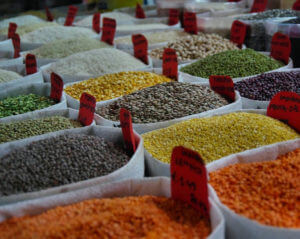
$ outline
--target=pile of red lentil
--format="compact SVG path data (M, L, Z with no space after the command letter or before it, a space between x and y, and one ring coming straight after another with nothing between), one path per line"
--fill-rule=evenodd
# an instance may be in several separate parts
M130 197L106 199L93 199L67 206L55 208L36 216L26 216L18 218L12 218L0 224L0 239L41 238L45 239L50 238L60 239L73 238L105 239L130 238L144 238L151 239L158 238L162 239L181 238L191 238L196 239L205 238L210 234L211 230L210 222L199 213L187 204L165 197L145 196L139 197Z
M298 149L279 157L275 160L271 161L240 164L231 165L216 171L210 173L210 184L212 185L221 201L224 204L237 213L266 225L278 227L293 228L300 228L300 205L299 201L300 197L300 147Z

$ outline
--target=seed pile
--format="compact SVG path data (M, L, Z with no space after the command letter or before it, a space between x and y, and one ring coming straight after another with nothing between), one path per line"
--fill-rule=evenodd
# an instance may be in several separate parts
M170 198L153 196L141 196L137 197L130 197L99 199L92 199L66 206L55 208L36 216L26 216L19 218L12 218L0 224L1 238L4 239L13 237L17 239L30 238L34 235L37 238L55 238L59 239L66 238L108 238L112 239L123 238L160 238L164 239L175 238L189 239L196 238L202 239L207 237L211 231L211 227L210 222L193 209L186 203L180 201L176 201ZM61 225L68 224L62 229Z
M141 31L150 30L168 29L169 27L168 25L160 23L157 23L153 24L143 24L125 25L117 25L117 27L116 31L118 32L135 31Z
M63 58L71 55L75 53L92 50L92 49L103 48L110 48L111 46L105 43L98 40L89 38L81 37L82 38L69 39L57 40L53 42L44 45L40 47L29 52L28 53L34 54L36 57L41 58L53 58L51 59L59 58Z
M166 128L152 131L143 135L145 149L155 158L166 163L170 163L171 155L172 151L175 146L183 146L199 152L200 154L207 163L218 159L228 155L274 143L299 138L300 136L292 128L279 121L263 115L250 113L239 112L218 116L195 119L190 120L179 123Z
M10 22L14 22L15 23L19 26L21 26L33 24L44 22L45 21L35 16L27 15L23 15L25 16L21 16L5 19L0 21L0 28L8 28Z
M56 131L75 128L77 127L81 127L81 125L78 121L69 119L65 117L59 116L51 116L53 117L48 117L37 119L32 119L7 123L0 123L0 143L3 143L30 137Z
M281 91L291 91L300 94L300 71L296 71L292 72L278 72L262 74L258 76L251 78L246 79L242 81L235 83L235 89L240 92L241 96L253 100L268 101L272 99L274 95L275 95Z
M208 87L186 83L174 82L169 82L149 87L125 96L109 104L99 108L95 111L105 118L115 121L119 121L119 113L121 108L125 108L131 112L133 123L152 123L174 119L218 108L228 104L227 100L217 94Z
M238 47L227 39L223 38L216 34L212 34L198 33L198 35L190 35L181 38L173 42L168 43L167 47L159 48L155 49L150 52L150 56L154 58L162 59L163 53L165 48L171 48L175 50L177 54L178 60L184 61L188 60L199 59L224 51L238 49Z
M296 17L298 18L291 19L287 21L283 22L283 23L288 24L300 24L300 17Z
M233 78L250 76L273 70L282 67L284 64L270 57L257 52L251 49L245 49L243 50L235 50L223 52L201 59L196 62L186 66L180 69L180 71L187 73L191 75L200 77L204 78L208 78L212 75L228 75Z
M145 68L146 65L132 56L122 51L116 49L110 48L102 48L78 53L71 55L56 62L51 64L49 68L47 68L46 72L54 72L58 74L64 75L83 76L96 76L111 73L123 71L127 71Z
M170 31L163 31L147 33L143 34L147 39L149 45L165 42L172 41L182 37L188 36L189 34L183 31L176 30L172 30ZM115 43L132 44L132 41L131 36L125 36L123 37L122 37L115 39Z
M300 16L300 13L296 11L288 9L271 9L273 10L269 10L262 12L260 12L256 14L251 14L244 16L239 17L239 19L246 20L262 20L271 18L290 17Z
M210 183L216 191L222 202L236 213L269 226L292 228L300 228L299 215L300 217L299 200L300 176L300 149L298 149L279 157L273 161L239 164L231 165L216 171L210 173Z
M57 103L48 97L34 94L29 94L27 95L21 95L14 97L8 97L1 100L0 101L0 118L15 115L22 114L28 112L37 110L49 107Z
M165 82L171 81L172 80L162 75L158 75L154 73L146 72L122 72L118 73L112 74L107 74L103 76L96 78L83 81L69 86L65 88L65 92L72 97L80 101L81 93L85 92L94 96L97 102L111 99L119 97L139 90L148 87Z
M37 191L49 188L72 183L97 177L106 175L118 169L126 164L130 159L124 149L110 142L107 142L102 138L96 136L82 135L62 135L31 143L25 147L10 153L0 159L0 196L6 196L14 194Z
M64 39L73 39L83 37L87 37L92 38L96 36L96 35L91 29L76 27L54 26L50 26L52 27L47 27L41 28L23 35L21 39L23 42L38 43L43 44L55 41L55 40Z
M0 84L3 83L18 79L22 77L22 76L17 73L13 72L14 71L9 71L0 69Z
M59 25L53 22L40 22L42 23L30 24L31 25L18 26L17 30L16 31L19 35L20 36L21 36L25 34L44 27L54 26L58 26ZM0 30L0 34L3 35L7 35L8 33L8 27L4 28L1 28Z

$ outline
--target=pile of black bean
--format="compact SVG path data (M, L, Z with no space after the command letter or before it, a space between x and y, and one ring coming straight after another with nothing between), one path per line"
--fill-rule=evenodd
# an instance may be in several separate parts
M296 71L292 72L279 72L267 73L259 75L255 77L249 78L239 82L235 83L235 90L239 91L242 97L254 100L264 101L268 101L272 99L274 95L281 91L291 91L300 94L300 71Z
M95 136L72 134L70 135L63 135L34 142L18 150L12 152L0 159L0 196L6 196L14 194L37 191L57 186L68 184L106 175L118 169L126 164L131 159L123 148L111 142L107 142L102 138Z
M160 84L150 87L141 90L125 96L107 105L98 108L95 112L107 119L115 121L119 121L119 112L121 108L125 108L131 112L133 123L152 123L170 120L215 109L230 104L227 100L213 91L208 87L204 86L178 82L169 82Z

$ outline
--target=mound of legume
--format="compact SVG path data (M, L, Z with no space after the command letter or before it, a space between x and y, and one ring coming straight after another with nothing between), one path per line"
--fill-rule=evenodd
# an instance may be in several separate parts
M243 50L234 50L222 52L199 60L196 62L181 68L180 72L181 71L187 73L191 75L200 77L204 78L208 78L212 75L228 75L233 78L250 76L273 70L282 67L284 64L267 56L255 51L251 49L245 49Z
M166 128L156 130L143 134L144 144L145 149L155 158L166 163L170 163L171 155L172 151L175 146L183 146L199 152L200 154L207 163L216 160L225 156L261 146L298 138L300 137L298 133L284 123L269 117L259 114L239 112L223 115L189 120L175 124Z
M295 71L291 72L278 72L262 74L258 76L251 78L246 79L242 81L235 83L235 89L240 92L241 96L250 99L264 101L268 101L272 99L274 95L275 95L281 91L290 91L295 92L300 94L300 71Z
M97 113L105 118L115 121L119 121L119 113L121 108L125 108L131 112L133 123L151 123L169 120L179 118L190 115L195 114L214 109L224 106L228 104L227 100L217 94L208 87L186 83L174 82L169 82L149 87L125 96L107 105L101 107L96 110Z
M108 238L112 239L125 238L159 238L163 239L176 238L188 239L197 238L201 239L207 237L211 231L211 225L203 216L193 209L187 204L180 201L176 201L170 198L151 196L141 196L139 197L131 197L100 199L92 199L70 205L52 209L39 215L31 216L26 216L19 218L12 218L0 224L1 238L11 238L11 234L17 239L30 238L34 235L37 238L89 238ZM62 228L62 224L67 226Z
M158 75L154 73L146 72L121 72L119 73L111 74L107 74L100 77L83 81L69 86L65 88L65 92L69 95L78 100L80 99L82 93L85 92L94 96L97 102L111 99L119 97L147 87L162 83L171 81L172 80L162 75Z
M26 95L21 95L14 97L8 97L1 100L0 101L0 118L21 114L49 107L55 104L56 104L56 102L50 98L45 96L42 96L34 94L30 94Z
M108 142L101 138L96 136L82 135L71 135L73 134L54 137L34 142L25 147L14 151L6 155L0 159L0 196L6 196L19 193L30 192L46 189L52 187L59 186L106 175L118 169L126 164L130 159L125 150L114 143Z
M8 71L6 70L0 69L0 84L3 83L18 79L22 77L22 76L17 73L12 71Z
M300 166L300 149L298 149L279 157L273 161L249 163L231 165L210 173L210 179L209 183L213 186L222 203L223 203L235 212L256 221L269 226L292 228L300 228L299 214L300 214L299 208Z
M21 36L25 34L44 27L54 26L58 26L58 24L53 22L40 22L42 23L38 23L21 26L18 26L16 32L17 33ZM0 34L3 35L7 35L8 31L8 27L4 28L1 28L0 30Z
M74 128L82 126L78 121L69 119L65 117L59 116L51 116L53 117L48 117L37 119L32 119L7 123L0 123L0 143L3 143L30 137L47 133L61 130Z
M0 21L0 28L6 28L8 27L10 22L14 22L15 23L19 26L21 26L33 24L40 23L44 22L45 21L35 16L29 15L23 15L25 16L20 16L4 19Z

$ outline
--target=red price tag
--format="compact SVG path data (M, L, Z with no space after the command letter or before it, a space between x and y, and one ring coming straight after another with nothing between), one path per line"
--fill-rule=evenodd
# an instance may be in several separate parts
M140 34L135 34L137 35L132 35L132 40L134 48L134 56L139 59L146 64L148 64L148 51L147 53L148 48L148 44L147 40L144 35Z
M300 11L300 1L298 1L300 0L296 1L293 5L292 9L298 11Z
M173 26L171 25L176 25L179 21L179 10L177 9L171 9L170 8L169 13L168 25Z
M10 22L9 24L8 33L8 38L12 38L12 36L16 33L17 25L18 24Z
M134 153L136 149L136 144L134 135L133 131L131 114L129 111L123 108L121 108L120 111L120 123L122 128L123 138L127 149L130 153Z
M163 67L162 65L163 71L163 75L175 80L178 80L178 64L177 55L175 50L170 48L166 48L164 51L163 56Z
M288 36L279 32L276 32L272 38L271 47L271 57L272 57L277 60L283 61L286 64L288 64L291 51L291 42Z
M48 21L52 22L54 19L54 18L50 11L48 7L45 8L46 12L47 20Z
M265 11L268 3L268 0L254 0L251 10L251 13L257 12L261 12Z
M51 89L50 98L58 102L61 100L63 89L63 82L60 76L55 73L52 72L51 75Z
M100 13L95 13L93 16L93 23L92 21L93 26L93 30L98 33L100 33Z
M196 152L180 146L174 148L172 153L171 160L171 193L173 199L180 200L189 204L194 208L199 211L205 216L209 219L209 210L208 191L207 174L205 165L200 155Z
M138 18L142 19L146 18L145 13L143 9L139 3L137 3L135 13L135 17Z
M101 39L101 41L105 42L111 45L113 45L114 38L116 29L116 23L115 19L107 18L103 18L103 29Z
M211 89L213 90L227 99L233 102L235 99L234 84L232 78L229 76L222 76L212 75L211 77L210 75L209 81Z
M14 58L16 58L20 57L20 38L18 34L16 33L12 35L12 41L14 49Z
M191 12L185 12L184 15L184 31L192 34L197 34L198 30L197 29L197 23L196 14Z
M267 110L267 115L271 117L282 121L292 127L300 133L300 95L294 92L279 92L271 100Z
M25 61L26 69L26 74L28 75L33 74L37 72L37 64L35 55L31 54L27 54L26 57Z
M72 26L73 23L78 10L78 8L74 6L69 6L69 7L66 19L64 25L67 26Z
M80 100L80 106L78 119L84 126L88 126L89 125L93 122L95 109L96 105L96 101L95 97L91 95L86 93L82 93Z
M241 48L245 40L247 29L247 25L242 22L236 20L232 23L231 32L231 41L235 43Z

